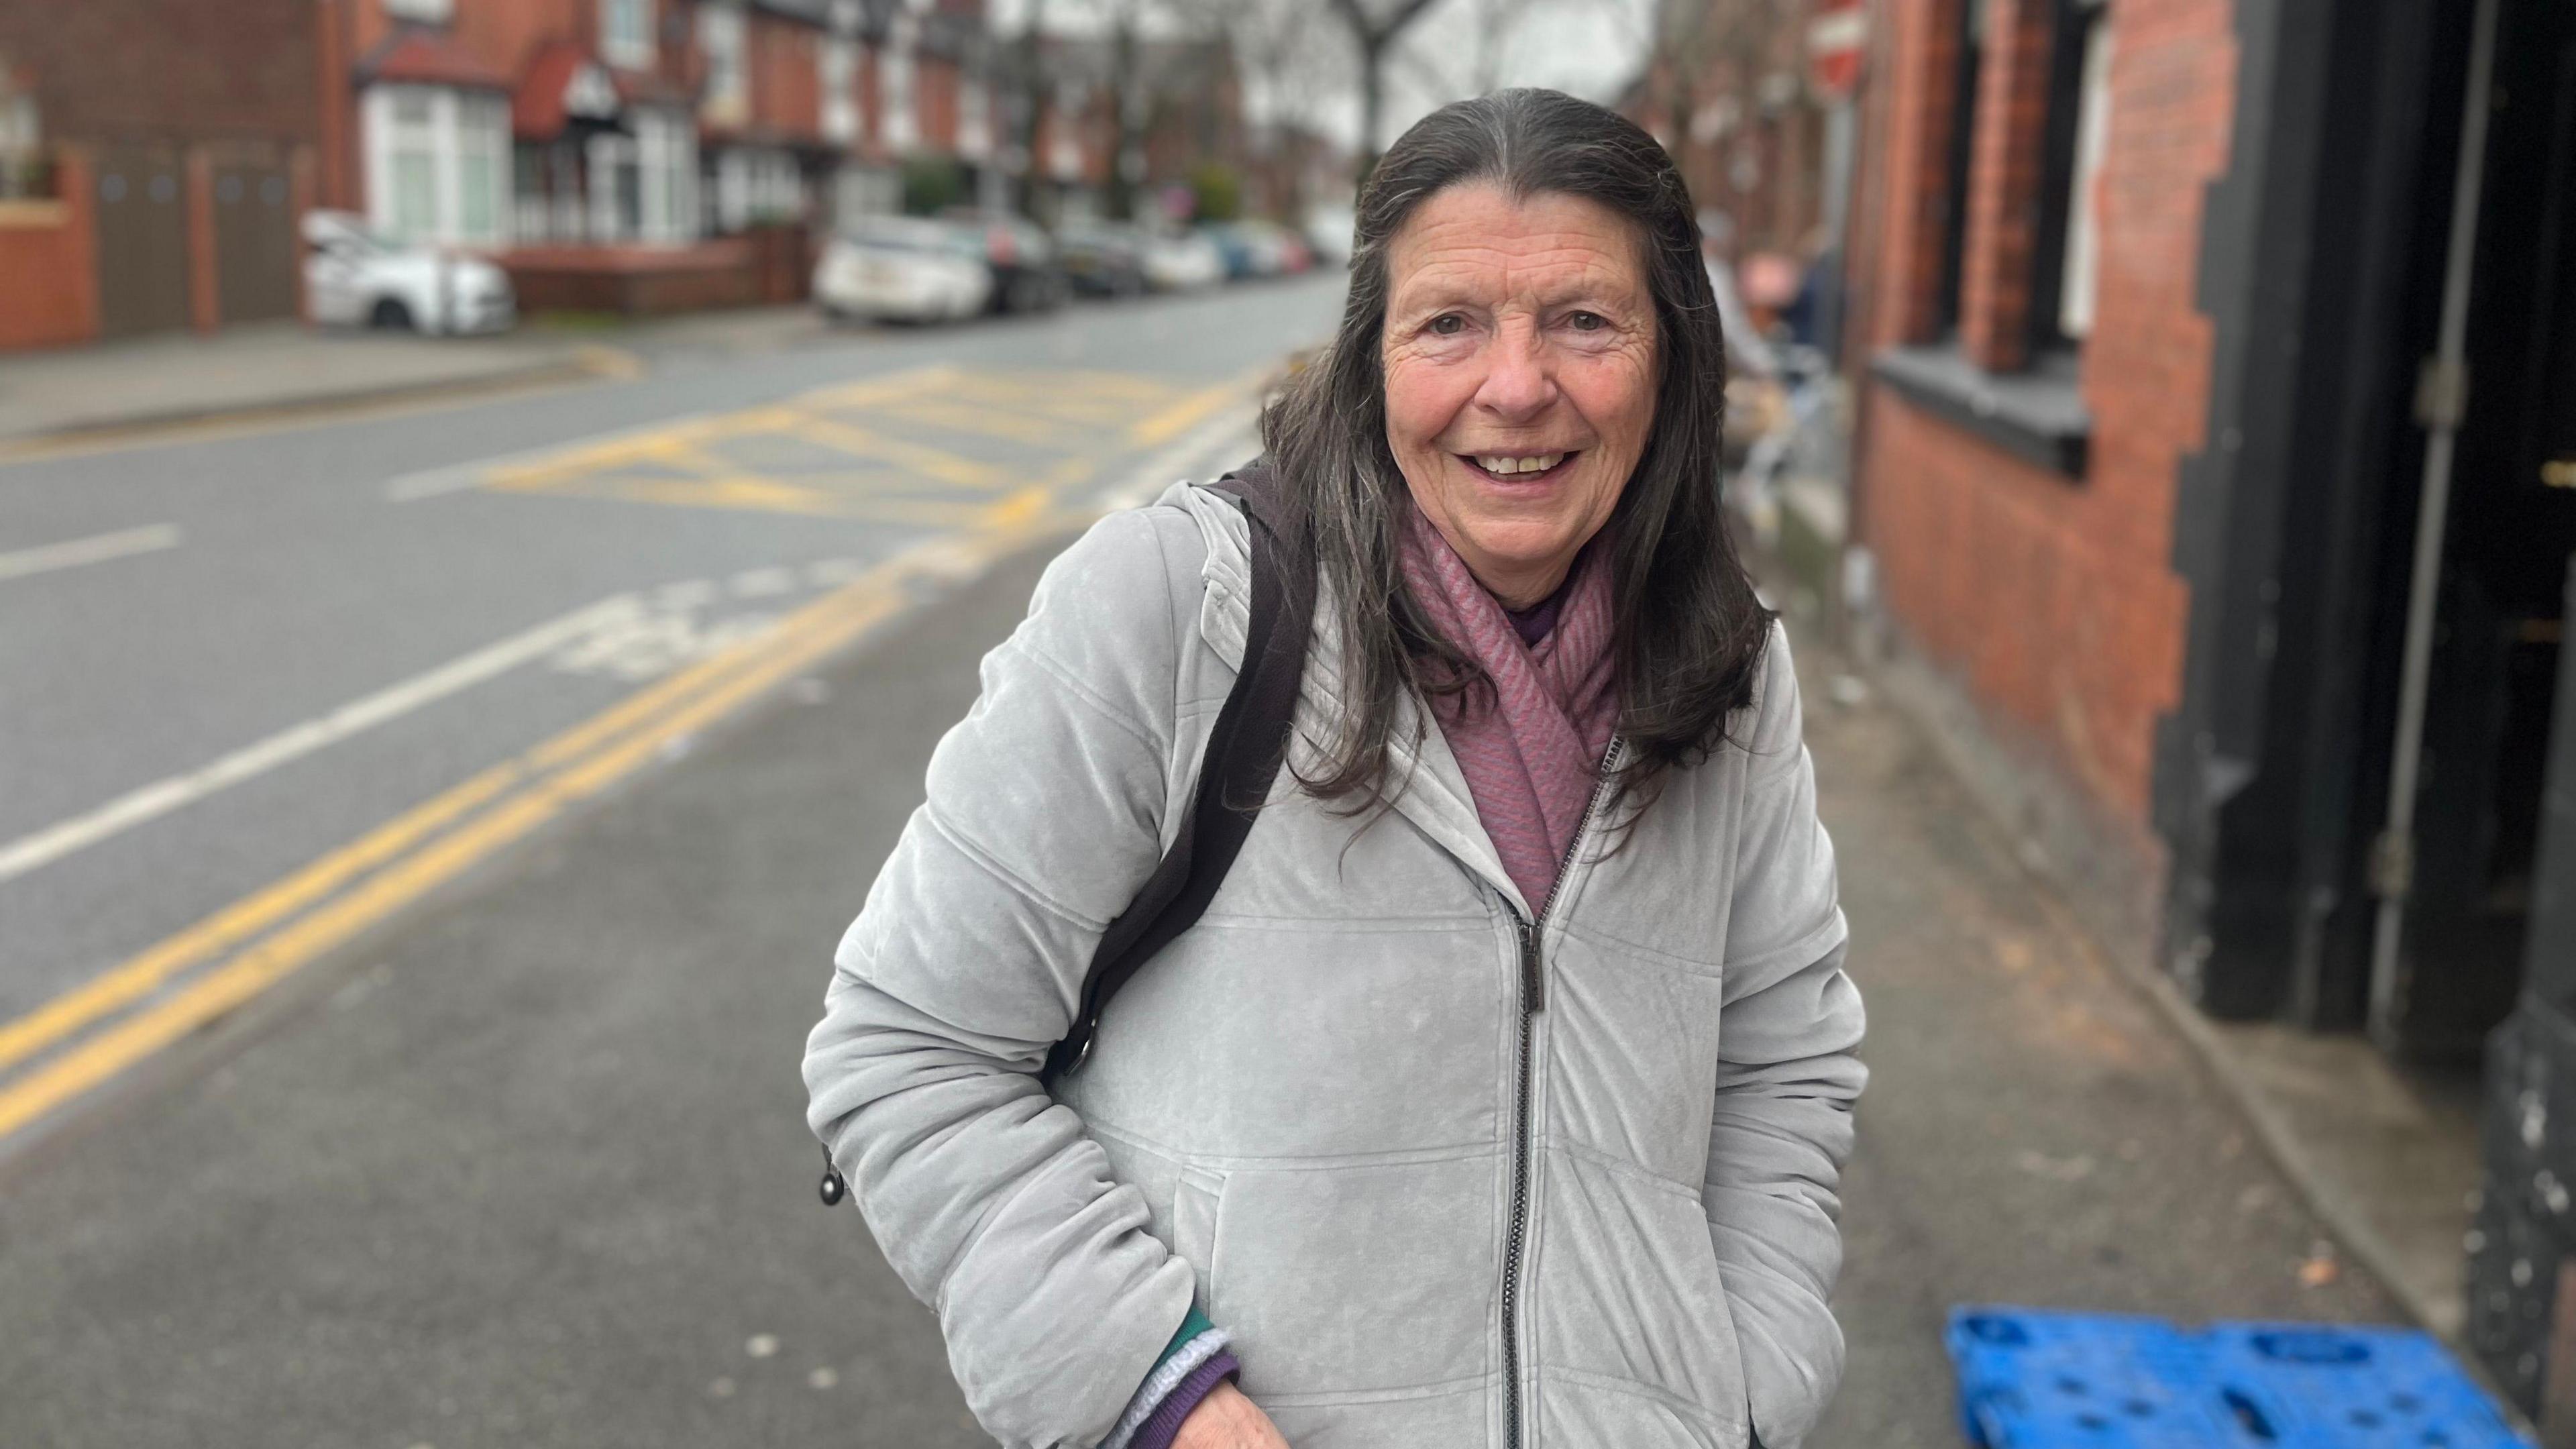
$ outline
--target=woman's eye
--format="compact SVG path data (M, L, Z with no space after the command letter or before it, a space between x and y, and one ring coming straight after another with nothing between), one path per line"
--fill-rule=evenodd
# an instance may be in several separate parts
M1575 330L1588 332L1600 330L1608 326L1607 320L1598 314L1587 311L1579 311L1569 315L1568 322Z
M1428 329L1433 335L1442 336L1456 335L1464 330L1466 325L1465 320L1462 316L1452 313L1435 317L1428 325Z

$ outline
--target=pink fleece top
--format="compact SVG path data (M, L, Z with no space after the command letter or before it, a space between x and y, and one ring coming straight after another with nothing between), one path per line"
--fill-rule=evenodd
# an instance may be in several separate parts
M1608 548L1586 546L1561 592L1554 624L1535 644L1526 643L1501 603L1483 587L1419 507L1410 508L1401 561L1407 586L1442 636L1481 666L1494 683L1490 703L1480 690L1434 697L1432 710L1466 779L1481 823L1533 913L1542 911L1591 802L1618 719Z

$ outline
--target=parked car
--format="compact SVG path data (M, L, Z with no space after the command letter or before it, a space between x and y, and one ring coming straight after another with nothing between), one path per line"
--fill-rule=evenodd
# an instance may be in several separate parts
M1056 246L1045 230L1023 216L954 207L941 215L977 248L993 277L992 311L1019 312L1050 310L1063 304L1071 294L1071 284L1058 261Z
M1270 275L1298 274L1312 269L1315 263L1315 251L1310 242L1298 231L1275 221L1253 219L1238 224L1252 233L1258 246L1264 249L1264 259Z
M1355 210L1347 205L1323 205L1312 208L1307 215L1304 233L1318 262L1347 268L1354 250L1356 219Z
M949 224L916 218L889 216L870 219L829 239L818 261L813 281L814 300L827 316L927 322L971 317L985 310L994 282L981 250Z
M1246 280L1271 274L1264 267L1264 257L1255 237L1237 223L1205 223L1196 232L1220 255L1225 278L1230 281Z
M1216 242L1200 231L1144 232L1143 270L1148 284L1157 291L1187 291L1212 286L1224 281L1228 274L1225 259Z
M309 248L303 268L310 319L317 324L405 329L436 336L507 331L517 323L515 293L507 273L493 263L444 248L393 241L371 231L362 217L346 212L318 211L305 214L300 229Z
M1291 230L1274 222L1249 219L1209 224L1202 229L1223 254L1227 278L1237 280L1284 275L1310 269L1313 263L1313 249Z
M1123 223L1095 220L1066 221L1056 232L1058 259L1075 293L1089 296L1124 298L1142 295L1147 288L1144 254L1147 240L1137 228Z

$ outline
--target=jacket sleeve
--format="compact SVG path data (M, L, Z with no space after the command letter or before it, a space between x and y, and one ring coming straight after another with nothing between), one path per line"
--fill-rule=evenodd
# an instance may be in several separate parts
M1196 525L1175 508L1112 515L1048 567L1024 624L982 662L981 697L934 751L926 792L836 952L836 968L803 1064L811 1126L838 1164L887 1259L914 1294L936 1309L955 1376L983 1429L1013 1449L1092 1446L1107 1434L1191 1307L1195 1275L1149 1234L1143 1194L1113 1179L1106 1157L1073 1111L1052 1098L1036 1077L1048 1048L1067 1031L1094 945L1158 861L1181 627L1165 557L1198 545Z
M1752 740L1726 942L1718 1078L1703 1202L1743 1355L1752 1419L1762 1444L1796 1449L1813 1427L1841 1377L1844 1340L1827 1302L1841 1264L1838 1181L1853 1144L1852 1108L1867 1076L1855 1053L1865 1026L1859 993L1844 972L1846 928L1838 903L1833 847L1817 817L1813 768L1804 746L1794 671L1784 636L1775 630Z

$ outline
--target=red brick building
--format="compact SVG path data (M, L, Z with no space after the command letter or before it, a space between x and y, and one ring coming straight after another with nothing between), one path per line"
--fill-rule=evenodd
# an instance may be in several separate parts
M1860 398L1853 506L1878 605L1919 695L1950 720L1958 757L2109 938L2167 970L2211 1012L2370 1029L2410 1058L2472 1056L2522 984L2535 898L2552 888L2536 850L2576 509L2576 194L2576 16L2545 0L2394 6L2218 0L1884 0L1875 7L1846 354Z
M66 344L114 336L297 315L300 306L293 221L310 191L317 125L315 49L310 0L242 0L222 6L172 6L161 0L99 0L77 6L0 6L0 168L12 177L0 197L0 348Z
M1936 721L1953 761L2108 940L2220 1016L2357 1028L2408 1062L2471 1062L2509 1011L2512 1080L2491 1087L2486 1211L2471 1239L2471 1337L2525 1408L2538 1402L2547 1343L2559 1261L2576 1261L2562 1181L2576 1177L2576 1140L2524 1113L2552 1072L2576 1080L2576 717L2576 665L2562 662L2576 512L2576 10L2556 0L2295 4L2282 0L1875 0L1844 356L1858 398L1852 507L1861 617L1884 624L1895 690Z

